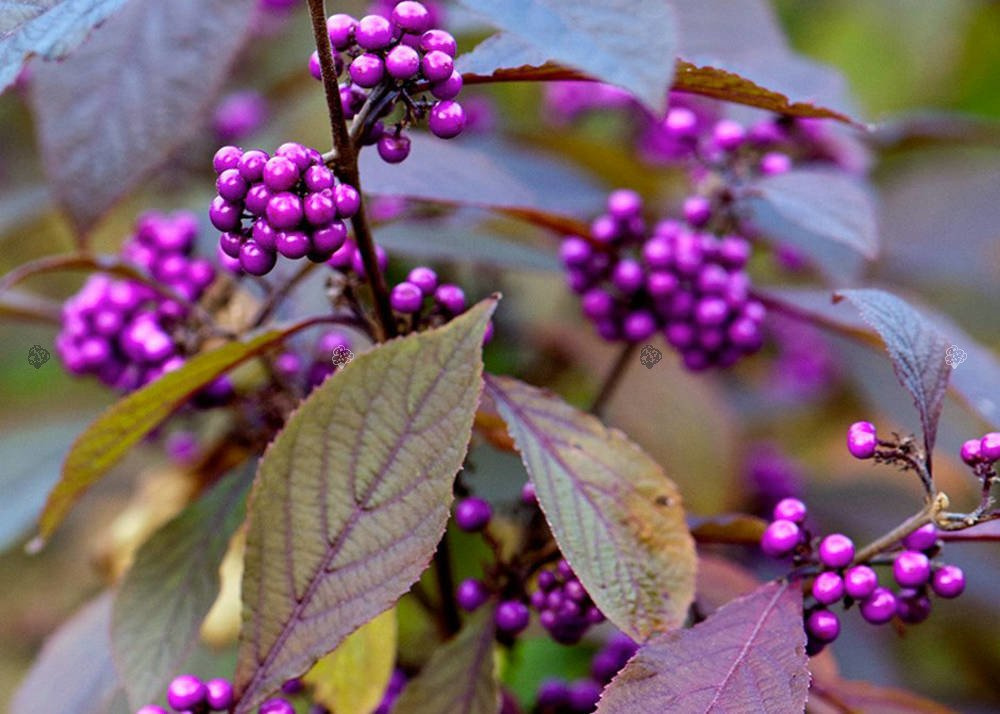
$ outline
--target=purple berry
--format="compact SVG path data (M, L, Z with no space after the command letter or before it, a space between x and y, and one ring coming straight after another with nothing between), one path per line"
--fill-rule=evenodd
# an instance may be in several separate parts
M259 218L254 222L251 234L252 238L260 248L272 252L276 250L277 231L271 225L266 218Z
M213 158L213 167L217 174L229 169L237 168L240 159L242 155L242 150L234 146L222 146L215 154Z
M219 711L223 711L228 710L233 701L233 688L229 681L225 679L211 679L206 684L207 693L206 700L210 708Z
M607 204L609 214L614 218L621 221L626 221L640 215L643 205L641 197L634 191L626 189L619 189L614 191L609 195Z
M626 258L619 261L614 269L612 277L615 286L624 293L629 294L634 293L640 289L644 282L644 277L641 265L636 261L630 258Z
M761 539L761 547L764 553L772 557L781 557L791 552L799 542L801 535L798 525L791 521L785 520L774 520L765 530Z
M980 458L987 463L992 463L1000 460L1000 432L990 432L983 436L980 443Z
M367 50L376 50L384 48L392 42L394 33L392 25L388 19L380 15L367 15L360 19L354 32L355 40L359 46Z
M477 532L486 527L492 516L492 509L489 503L479 498L471 497L459 501L455 509L455 518L457 526L465 532Z
M353 217L360 210L361 202L361 197L359 192L354 187L347 184L339 184L334 190L334 199L339 217L348 218Z
M734 120L724 119L716 123L714 127L712 136L713 140L718 147L727 151L735 149L742 144L746 136L746 132L743 126Z
M931 588L938 596L949 599L959 596L965 590L965 578L964 573L959 567L952 565L945 565L934 572L931 583Z
M847 444L849 452L856 458L861 459L868 459L873 457L875 453L877 445L876 427L870 422L860 421L851 425L848 430L847 439Z
M432 23L432 15L422 3L411 0L405 0L396 5L391 14L392 21L404 32L418 34L429 30Z
M834 641L840 633L840 624L839 620L835 614L827 610L817 610L810 615L806 622L806 628L809 634L821 642L826 643Z
M676 138L685 138L693 136L696 132L698 127L698 119L696 114L689 109L682 107L670 109L663 123L663 126L669 134Z
M349 15L340 13L330 16L327 21L327 28L330 40L333 47L338 50L343 50L348 48L353 40L353 35L358 23L354 18Z
M261 704L258 710L258 714L295 714L295 709L291 703L282 698L272 698Z
M335 221L324 227L314 231L311 238L311 247L314 252L326 255L328 259L336 251L344 245L347 237L347 229L343 222Z
M570 691L568 685L562 680L549 680L543 681L538 690L536 698L538 707L546 711L550 710L554 711L558 711L568 706Z
M965 464L974 465L980 462L981 458L981 439L973 439L964 442L961 448L960 455Z
M276 253L264 249L253 241L247 241L241 247L239 259L240 267L247 273L251 275L261 276L265 275L273 269L276 263Z
M925 551L933 548L937 541L937 530L934 524L930 523L922 526L905 537L902 542L905 547L911 550L918 551Z
M452 55L443 51L437 50L427 51L421 61L421 69L424 76L429 82L442 82L448 80L454 71L454 60Z
M349 73L352 81L359 86L365 88L372 88L378 85L381 81L384 75L386 67L381 58L377 55L371 53L367 53L358 56L351 63L349 67Z
M281 231L276 234L276 248L278 253L285 257L292 259L299 259L306 256L310 251L312 247L309 237L305 232L292 230L294 231Z
M404 135L392 135L386 134L379 139L377 145L377 150L381 158L388 163L392 164L399 163L406 159L410 152L410 139Z
M210 220L214 227L223 232L229 232L237 230L240 227L242 218L240 207L236 204L227 201L221 196L216 196L210 204L209 213Z
M932 606L930 598L916 590L905 590L900 592L897 598L896 614L902 622L910 624L917 624L926 620L929 616L931 612Z
M536 489L533 483L529 481L525 483L521 490L520 499L523 504L530 506L537 506L537 496Z
M751 246L746 240L738 236L726 236L722 238L719 246L718 255L720 261L731 269L739 269L744 267L749 259L751 252Z
M800 499L789 497L783 499L776 504L773 510L773 519L777 520L781 519L791 521L795 523L800 524L804 522L808 513L806 505Z
M264 183L257 183L250 187L244 200L244 207L252 216L263 216L266 212L267 203L270 201L272 194Z
M591 257L593 252L589 243L582 238L577 236L567 236L562 242L560 252L563 263L568 267L584 267L588 262Z
M155 705L146 705L137 710L135 714L168 714L167 710L159 706Z
M436 290L434 296L437 303L445 310L453 315L457 315L464 311L465 307L465 295L461 288L455 285L449 284L442 284Z
M851 539L838 533L826 536L821 542L819 548L819 559L822 564L830 568L842 568L850 564L854 557L855 551L854 545Z
M204 703L207 695L207 688L201 680L192 675L180 675L171 681L167 690L167 701L170 706L177 711L194 709Z
M858 565L847 569L844 573L843 580L846 594L856 599L864 599L873 593L878 585L878 578L876 572L870 567L866 565Z
M452 57L457 54L457 43L452 35L442 30L433 29L424 32L420 39L420 47L427 53L435 51L440 51Z
M813 583L812 590L812 594L815 599L822 604L827 605L837 602L843 597L845 590L844 580L837 574L830 571L819 573Z
M515 635L524 630L530 622L530 613L526 605L519 601L505 601L500 603L495 613L495 624L500 631L511 635Z
M896 596L889 590L878 586L870 595L861 602L859 609L865 620L873 624L883 624L890 621L896 612Z
M484 583L477 579L470 578L462 581L459 585L456 591L456 600L459 606L467 612L471 612L477 609L489 599L489 592Z
M930 562L926 555L918 551L911 551L907 550L897 554L893 564L893 576L902 587L916 587L926 584L930 576L931 570Z
M436 103L431 109L428 120L428 125L432 133L443 139L453 138L461 133L465 125L466 120L465 113L460 104L451 100L444 100Z
M246 181L238 169L227 169L218 175L216 183L216 189L220 196L226 200L232 202L236 202L240 201L244 198L249 187Z
M303 217L303 207L301 199L296 194L284 192L276 194L269 200L266 211L267 220L275 229L289 229L298 226Z
M391 50L386 56L385 63L385 68L389 75L396 79L405 80L414 76L420 70L420 57L416 50L410 47L403 45L398 45Z
M333 174L327 166L319 165L314 165L308 167L302 174L303 183L308 190L317 193L329 188L333 189L335 182Z
M419 312L423 303L423 294L419 287L409 282L404 281L393 287L390 296L390 301L392 309L405 314L410 314Z
M454 70L448 78L437 82L433 82L430 89L432 96L440 100L445 100L454 99L461 92L464 83L461 74L458 70Z
M300 174L299 168L290 160L283 156L273 156L265 163L262 176L263 183L269 191L276 193L289 190L298 182Z
M760 163L760 170L763 175L777 175L785 173L791 169L792 163L790 157L786 154L779 152L769 152L762 157Z
M632 342L638 342L646 340L655 333L657 325L654 316L648 310L639 310L629 314L626 318L623 325L623 335L626 340Z
M315 162L311 150L299 143L295 142L285 142L276 149L275 155L288 159L297 169L300 172L306 169Z
M592 712L596 706L601 695L602 687L598 682L590 679L583 679L572 683L569 688L569 707L573 712L586 713Z
M711 217L711 203L709 199L703 196L696 195L688 198L684 201L683 208L683 212L686 219L690 225L697 227L705 225Z
M419 266L412 269L407 277L407 281L417 286L424 296L432 295L437 286L438 279L436 273L429 267Z
M311 193L307 195L302 203L302 209L306 220L311 224L315 226L324 226L330 224L337 216L337 210L332 196L327 192L325 193Z

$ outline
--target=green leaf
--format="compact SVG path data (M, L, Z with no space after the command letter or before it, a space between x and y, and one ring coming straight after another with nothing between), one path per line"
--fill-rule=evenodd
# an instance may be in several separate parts
M247 467L223 477L223 481L159 530L139 549L115 599L111 629L114 659L134 709L157 700L197 645L200 626L219 592L219 567L233 534L241 523L245 512L245 496L252 481L252 471Z
M889 354L898 380L911 395L920 417L927 455L931 455L936 439L937 425L952 368L946 363L946 354L950 343L934 324L903 300L887 292L873 289L839 291L838 296L847 299L882 338Z
M396 659L397 629L397 609L390 609L368 622L346 638L335 650L319 660L302 679L313 687L312 699L332 712L349 712L359 714L369 714L378 707L390 682Z
M134 392L107 409L74 443L63 465L61 478L49 496L39 521L39 537L32 545L33 549L41 548L83 492L108 472L135 444L206 385L221 374L277 344L293 333L315 324L316 320L306 320L286 328L268 331L244 341L228 343L218 348L191 358L182 368L164 375L152 383Z
M693 628L656 636L643 646L603 692L596 714L632 714L636 712L800 712L804 710L809 682L802 616L802 596L798 586L773 581L746 596L730 602Z
M510 0L500 3L489 0L460 0L460 2L527 46L541 53L550 61L571 67L602 81L622 87L633 94L657 114L663 114L666 106L666 90L670 86L677 43L674 14L669 4L660 0L578 0L569 3L558 0Z
M687 529L679 491L657 463L619 431L606 428L598 419L575 409L553 395L508 377L488 376L485 391L504 420L536 488L538 500L562 552L601 611L622 630L638 641L682 624L694 595L696 559L693 541Z
M441 328L390 341L354 359L342 372L316 389L293 415L262 458L250 501L243 587L244 617L235 683L240 696L237 714L249 712L288 678L302 675L321 657L334 649L352 632L388 608L415 583L432 556L448 519L454 478L466 454L482 381L481 344L497 299L491 297Z
M495 666L493 608L485 606L470 618L455 638L438 648L416 678L409 682L392 709L393 714L496 714L500 711L501 698Z
M72 714L128 714L129 710L124 700L112 659L109 633L112 604L112 592L106 591L87 603L47 639L40 653L10 702L10 711L19 713Z

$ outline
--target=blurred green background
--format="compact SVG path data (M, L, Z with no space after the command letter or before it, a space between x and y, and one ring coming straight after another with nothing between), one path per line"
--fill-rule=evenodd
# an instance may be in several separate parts
M810 499L824 524L864 540L917 509L919 489L906 479L850 462L841 445L844 426L859 417L908 430L916 425L906 396L896 385L885 357L833 339L829 345L847 379L820 400L773 409L754 401L738 382L754 368L741 369L736 378L692 377L665 363L653 376L634 365L609 416L662 461L696 514L749 507L740 487L743 460L753 442L772 441L798 460ZM969 0L812 0L777 0L774 6L796 50L843 71L866 120L879 121L923 111L957 111L988 119L1000 118L1000 3ZM890 148L874 169L884 201L885 255L869 275L941 308L984 344L1000 351L1000 148L995 133L983 139L961 134L950 142L914 141ZM994 543L949 547L948 557L969 573L969 592L958 602L942 603L930 621L901 635L851 622L833 650L846 677L905 686L969 712L1000 711L1000 554ZM0 556L0 712L46 636L102 586L108 527L162 457L155 448L139 453L87 497L41 556L27 557L18 543ZM498 342L489 349L493 367L538 374L569 398L584 402L614 354L591 338L558 274L523 270L497 274L457 265L453 272L479 296L501 285L507 294ZM89 381L69 379L54 359L37 370L26 362L33 344L51 347L54 332L46 327L0 321L0 470L38 472L40 481L49 481L57 455L41 462L45 444L26 446L33 434L59 448L112 398ZM31 258L70 248L68 224L47 206L28 112L20 92L8 91L0 102L0 274ZM305 14L297 14L244 62L228 88L257 87L271 99L272 122L253 139L263 147L288 137L322 146L328 135L320 90L301 70L310 47ZM114 211L99 229L96 244L113 252L141 209L189 207L202 213L211 193L211 179L202 169L213 141L207 127L203 141L191 147L165 181L152 182ZM940 478L956 500L971 495L972 485L952 457L960 441L982 433L985 426L951 404L942 423ZM508 85L495 90L475 89L467 94L494 98L500 129L520 137L538 122L539 87ZM81 283L80 275L32 279L29 288L62 299ZM588 123L580 141L616 136L617 120L605 117ZM603 159L609 184L629 180L634 163L606 164ZM557 666L552 654L537 644L523 656ZM515 685L533 668L526 665L510 674ZM561 129L557 143L572 155L574 149ZM569 672L581 665L570 656L565 666ZM521 480L507 465L505 479Z

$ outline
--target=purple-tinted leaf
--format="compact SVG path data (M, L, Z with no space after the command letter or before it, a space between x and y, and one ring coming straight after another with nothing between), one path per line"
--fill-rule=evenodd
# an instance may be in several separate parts
M235 682L240 695L237 714L249 712L288 678L301 675L360 626L388 608L420 577L444 531L449 513L454 478L466 454L482 381L481 341L497 300L491 297L441 328L394 340L356 358L338 374L316 389L293 415L262 458L250 502L242 594L245 614Z
M453 639L437 649L416 678L409 682L392 709L393 714L497 714L500 709L500 692L497 679L494 652L493 607L482 607Z
M49 638L28 674L14 694L10 704L10 712L35 712L49 714L127 714L128 710L120 695L120 687L112 660L109 629L112 605L112 592L106 591L80 609Z
M798 586L774 581L750 594L729 603L693 628L658 635L646 643L603 692L597 714L632 714L636 712L748 712L800 712L804 710L809 682L802 616L802 595Z
M831 683L825 682L815 685L809 696L809 712L816 714L843 714L845 705L852 712L862 712L866 714L957 714L954 710L905 690L877 685L868 682L841 680Z
M63 62L37 66L32 80L32 98L38 124L39 141L51 185L79 232L91 229L105 211L196 135L226 76L254 16L254 0L132 0Z
M882 338L890 355L897 378L912 396L920 417L923 430L925 447L928 454L932 453L936 437L937 425L951 370L945 359L950 342L931 322L903 300L887 292L873 289L839 291L839 295L853 304L865 319Z
M125 0L11 0L2 4L0 18L0 92L6 90L15 80L26 58L32 55L38 55L48 59L62 58L88 36L94 26L102 22L124 4Z
M46 505L39 519L39 536L33 544L33 549L41 548L83 492L108 472L141 439L216 377L279 343L297 331L316 324L318 320L306 320L281 329L267 331L244 341L231 342L191 358L180 368L166 374L111 406L81 434L72 447L63 465L61 478L49 495Z
M842 280L856 270L859 263L851 251L871 260L878 254L878 236L875 208L871 193L853 178L841 172L812 169L801 169L774 176L764 177L747 186L738 207L744 211L765 240L781 244L787 244L802 251L827 275Z
M694 544L686 526L680 493L658 464L621 432L606 427L595 417L576 410L552 394L510 378L488 376L484 393L504 420L536 489L538 500L562 552L599 608L614 624L638 641L681 624L694 595L695 559Z
M579 70L599 80L627 89L656 113L661 114L665 110L667 89L670 85L677 51L677 40L673 13L669 4L661 0L578 0L569 3L558 0L510 0L500 3L490 0L460 0L461 4L483 16L498 28L519 40L518 46L544 53L547 60ZM536 61L542 56L535 53L532 58Z
M243 519L246 493L252 480L252 472L245 468L230 474L210 492L190 506L160 529L140 548L115 597L111 629L114 660L134 709L157 700L197 645L200 626L219 593L219 567L232 535Z
M748 569L730 560L714 555L701 553L698 560L697 587L697 607L703 615L708 616L735 598L749 594L761 587L761 581Z

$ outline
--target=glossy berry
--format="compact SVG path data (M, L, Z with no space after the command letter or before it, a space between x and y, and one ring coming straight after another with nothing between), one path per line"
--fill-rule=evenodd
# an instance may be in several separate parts
M392 309L402 313L408 314L417 313L421 309L423 302L423 294L419 287L411 283L404 281L393 287L390 296L390 302Z
M466 611L471 612L477 609L489 599L489 592L484 583L477 579L470 579L462 580L456 591L456 600L459 606Z
M207 695L206 696L206 701L210 708L219 711L223 711L228 710L233 701L233 689L231 684L228 680L222 679L213 679L206 682Z
M447 139L455 137L461 133L465 125L466 119L464 110L459 103L449 100L444 100L436 103L431 109L428 120L428 125L431 131L440 138Z
M261 704L258 710L258 714L295 714L295 709L291 703L282 698L272 698Z
M860 611L865 620L873 624L883 624L890 621L896 612L896 596L889 590L878 586L870 596L863 600L860 605Z
M896 614L901 621L910 624L917 624L924 621L929 617L932 608L931 599L917 590L907 589L899 592L897 596Z
M381 81L386 70L386 66L378 55L368 53L357 56L351 63L348 70L352 81L359 86L365 88L372 88L378 85Z
M926 555L918 551L911 551L907 550L898 554L893 563L893 574L896 581L903 587L917 587L926 584L930 576L931 571L930 562Z
M393 41L393 29L389 20L381 15L368 15L360 19L354 33L357 44L367 50L376 50L384 48Z
M339 184L334 191L334 199L337 209L338 214L343 218L348 218L353 217L360 210L361 202L361 197L359 192L354 187L347 184Z
M458 70L454 70L448 78L432 83L430 92L436 99L443 100L447 100L454 99L462 90L464 82L461 74Z
M330 40L334 49L339 50L343 50L347 48L353 40L353 36L358 23L356 19L346 14L339 13L329 17L327 21L327 28Z
M260 276L265 275L273 269L276 263L276 253L265 250L252 241L247 241L242 246L240 252L239 260L241 268L250 275L255 275Z
M925 551L934 547L937 541L937 530L933 523L922 526L905 537L902 542L905 547L911 550L918 551Z
M410 139L404 135L395 135L385 134L377 141L377 150L381 158L388 163L392 164L399 163L406 159L410 152Z
M820 603L827 605L837 602L843 597L845 590L844 580L837 574L831 570L818 574L813 583L812 592L813 597Z
M423 4L410 0L405 0L396 5L392 12L391 19L400 29L408 33L421 34L429 29L432 22L432 15Z
M791 521L785 520L775 520L765 530L761 539L761 548L765 554L774 557L779 557L789 554L799 543L801 536L801 532L798 525Z
M959 567L952 565L945 565L935 571L932 577L931 583L931 587L935 594L944 598L954 598L959 596L965 590L965 578L964 573Z
M838 618L834 613L827 610L818 610L810 614L806 622L806 628L809 634L817 640L821 642L828 643L834 641L838 636L840 632L840 623Z
M217 150L213 158L213 167L217 174L229 169L233 169L238 167L239 161L242 156L242 150L234 146L224 146Z
M398 45L388 52L385 59L385 68L389 75L395 79L406 80L416 75L420 69L421 64L419 55L415 49L404 45Z
M859 421L851 425L848 430L847 439L847 444L849 452L856 458L861 459L868 459L873 457L876 451L877 441L876 428L871 422Z
M776 504L773 510L773 520L787 520L799 524L805 521L807 514L807 506L799 499L790 497L783 499Z
M429 267L419 266L412 269L406 278L408 282L418 287L424 296L428 296L433 294L437 286L438 281L437 274Z
M870 567L866 565L858 565L849 568L845 571L843 577L845 593L855 599L865 599L873 593L878 585L878 577L875 571Z
M701 196L692 196L684 201L683 212L686 219L692 226L699 227L705 225L711 217L711 203L708 198Z
M162 707L155 705L146 705L137 710L135 714L168 714L167 710Z
M990 432L983 436L980 443L980 458L984 461L991 463L1000 460L1000 432Z
M167 702L174 709L179 711L193 709L203 704L206 700L208 691L204 683L194 675L180 675L171 681L167 690Z
M434 29L426 31L421 37L420 42L420 47L427 53L435 51L440 51L452 57L457 54L457 43L451 34L441 30Z
M847 537L841 534L832 534L825 537L819 545L819 558L821 563L830 568L841 568L850 564L854 557L855 551L853 542Z
M982 439L972 439L964 442L961 448L960 455L963 461L969 465L975 465L981 461L981 449Z
M492 516L492 509L489 503L479 498L471 497L459 501L455 509L455 520L459 528L467 532L477 532L483 529L489 522Z
M445 310L453 315L457 315L464 311L465 307L465 295L461 288L455 285L449 284L442 284L436 290L434 296L437 303Z
M527 607L522 602L514 600L515 601L505 601L500 603L495 613L495 623L499 631L507 634L514 635L524 630L530 622L530 613Z
M529 506L537 506L537 496L536 489L533 483L529 481L525 483L521 490L520 497L521 504L522 503Z
M780 152L769 152L762 157L760 163L760 170L763 175L778 175L788 172L792 167L792 160L788 155Z

